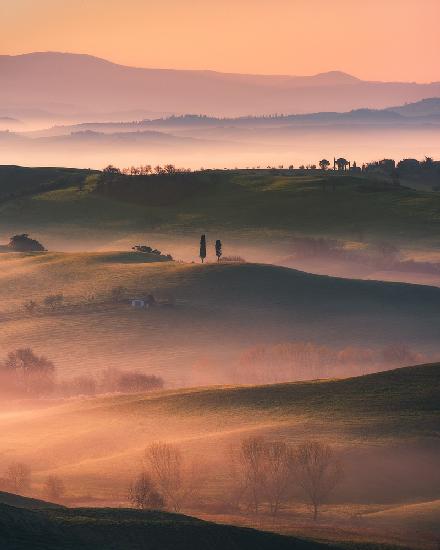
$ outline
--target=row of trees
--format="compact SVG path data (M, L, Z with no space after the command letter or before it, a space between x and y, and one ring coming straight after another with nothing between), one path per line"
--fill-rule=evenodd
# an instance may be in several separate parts
M43 355L38 355L30 348L22 348L8 353L7 357L0 363L0 394L15 397L38 397L56 394L65 397L77 395L94 395L98 393L137 393L155 390L163 388L164 382L162 378L154 375L150 375L137 371L109 368L103 371L99 378L89 375L83 375L57 382L56 377L56 369L54 363Z
M359 375L414 364L423 363L427 358L401 343L390 344L382 348L371 349L366 347L350 346L337 349L311 342L296 341L298 342L287 342L273 345L260 345L249 348L241 353L233 375L234 381L238 383L272 383L321 378L327 378Z
M10 463L6 468L4 476L0 478L0 488L17 494L24 494L32 490L32 471L30 466L22 462L16 461ZM53 475L49 475L44 479L43 486L43 494L47 499L60 500L65 494L65 486L63 481L60 477Z
M282 440L270 440L260 436L243 438L238 446L231 448L229 463L224 465L226 476L223 491L224 497L230 509L256 515L264 514L276 518L284 507L294 505L300 495L311 507L313 519L317 520L322 506L329 501L332 494L344 478L344 471L339 456L330 445L318 441L308 440L295 447ZM174 443L155 442L144 451L142 468L129 485L127 497L132 506L144 510L155 510L164 509L175 512L179 512L196 497L200 499L200 481L194 468L189 468L183 453ZM32 472L30 467L22 462L12 462L7 466L4 477L0 479L0 488L18 494L30 494L32 487ZM42 492L46 498L56 501L65 497L65 485L62 479L55 475L49 475L44 479ZM198 464L198 471L203 466Z
M416 172L422 170L426 170L431 171L440 169L440 163L427 155L422 161L415 159L403 159L398 162L392 159L383 159L363 164L361 168L356 166L356 162L352 163L343 157L336 158L331 162L325 158L321 159L317 164L298 165L298 170L316 170L318 165L321 170L327 170L333 163L333 170L346 171L350 169L361 171L380 171L391 174L396 169L401 173ZM160 175L169 175L185 173L191 173L191 169L187 168L179 168L172 164L159 165L153 166L147 163L147 165L133 166L121 169L112 165L106 166L102 171L104 176L119 175L137 176ZM265 169L274 170L294 170L294 165L287 166L282 165L274 166L268 165ZM251 169L264 169L264 167L258 166ZM204 171L203 166L199 171Z
M179 168L172 164L160 165L152 166L148 164L144 165L134 166L120 169L112 165L106 166L102 171L105 176L123 174L121 175L136 176L161 175L171 175L179 173L190 173L192 169L186 168Z
M380 347L352 346L332 347L319 343L298 340L282 342L275 344L260 344L245 348L225 366L216 356L201 357L193 365L189 374L188 385L232 384L265 384L282 383L303 380L320 379L363 375L409 365L435 361L437 356L423 354L403 343L395 343Z
M344 474L340 460L334 450L330 445L316 441L307 441L295 447L283 441L273 441L260 437L249 437L242 440L238 448L231 449L231 458L229 466L230 487L226 489L231 506L253 514L268 513L275 518L283 507L293 500L293 495L299 491L311 507L315 521L318 517L320 508L326 502L343 478ZM132 505L141 509L160 509L164 508L178 512L195 489L194 478L187 472L182 454L178 447L170 443L156 442L146 449L144 457L144 466L129 486L128 498Z

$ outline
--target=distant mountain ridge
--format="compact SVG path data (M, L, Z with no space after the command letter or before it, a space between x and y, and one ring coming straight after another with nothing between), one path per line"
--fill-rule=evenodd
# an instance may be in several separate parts
M440 115L440 97L433 97L424 99L418 102L406 104L401 106L388 108L388 110L406 117L416 117L431 116Z
M69 114L76 113L80 114L142 109L159 112L182 113L193 112L219 116L256 115L285 112L303 113L321 111L346 111L363 107L378 109L440 95L440 82L427 84L388 82L368 82L339 71L333 71L312 76L260 75L224 73L209 71L134 68L116 64L93 56L77 54L50 52L37 52L15 56L0 56L0 72L2 79L0 90L0 104L6 117L8 108L16 113L18 109L38 109Z
M171 116L159 118L149 118L141 120L102 122L94 121L68 125L55 125L47 129L21 134L28 137L44 138L69 135L85 139L92 139L104 134L112 134L116 137L122 138L124 134L132 133L135 140L149 137L164 138L164 132L187 129L190 133L192 129L213 128L222 129L227 126L231 130L235 128L261 129L268 128L321 127L327 127L332 128L340 126L348 128L353 125L362 125L366 127L407 127L440 126L440 98L430 98L416 103L410 103L402 106L384 109L358 109L347 112L320 112L307 114L237 117L218 117L187 114L179 116Z

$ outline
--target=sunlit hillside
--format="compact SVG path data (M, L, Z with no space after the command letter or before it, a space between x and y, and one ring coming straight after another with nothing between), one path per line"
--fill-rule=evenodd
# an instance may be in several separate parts
M0 348L3 356L16 348L29 347L53 360L60 375L95 374L105 367L135 368L161 375L169 385L191 385L197 381L192 377L193 366L202 360L212 364L203 382L231 382L231 361L247 348L263 344L276 344L295 341L314 342L336 348L345 346L376 347L405 343L416 351L431 356L438 353L440 290L421 286L341 279L312 275L290 269L258 264L187 264L151 261L155 259L141 253L5 253L0 255L0 286L2 325ZM152 294L160 305L150 310L138 310L132 307L129 299ZM63 301L54 308L46 304L47 297L62 294ZM113 300L112 291L122 288L118 302ZM28 311L29 301L35 302L35 309ZM311 371L309 377L318 376Z
M342 457L346 474L338 495L324 511L322 528L330 537L335 520L343 529L349 529L349 517L360 513L368 526L379 531L385 526L398 526L400 514L416 519L417 506L399 509L416 495L419 501L432 501L439 478L436 463L436 436L439 420L437 396L439 389L439 365L435 364L403 369L341 381L324 381L256 387L223 387L161 392L149 395L117 396L74 400L44 408L24 408L2 414L0 444L4 450L0 463L2 469L10 460L18 459L32 466L34 483L33 494L41 494L43 482L47 475L58 475L66 482L66 502L91 505L125 505L129 480L141 468L145 449L152 441L162 440L178 445L184 454L186 467L193 472L195 492L186 506L196 514L225 514L225 492L230 487L229 452L244 437L259 435L282 440L295 445L307 438L320 438L332 443ZM429 515L420 526L423 536L435 531L434 523L439 511L431 505ZM308 509L300 507L296 513L296 530L308 518Z

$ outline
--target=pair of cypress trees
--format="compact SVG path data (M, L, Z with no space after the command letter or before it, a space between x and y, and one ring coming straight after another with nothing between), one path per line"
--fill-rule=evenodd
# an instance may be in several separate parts
M206 237L203 233L203 235L201 235L200 244L200 252L199 254L202 262L203 264L207 254L206 247ZM217 257L217 261L219 261L221 256L222 256L222 244L220 240L216 240L215 245L215 253Z

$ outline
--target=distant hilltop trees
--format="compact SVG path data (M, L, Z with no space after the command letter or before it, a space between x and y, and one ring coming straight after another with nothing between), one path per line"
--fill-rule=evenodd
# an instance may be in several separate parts
M380 160L367 162L359 166L354 160L334 156L332 162L326 158L319 160L317 164L302 164L295 168L292 163L288 166L280 165L274 166L268 165L267 167L257 166L243 168L243 170L287 170L292 171L315 170L319 169L323 171L328 170L342 172L364 172L379 171L385 173L391 173L394 169L404 173L415 173L422 170L425 172L440 171L440 161L436 161L431 157L427 156L421 161L411 158L398 161L386 158ZM239 170L239 168L207 169L203 168L192 170L189 168L178 167L173 164L169 164L153 166L149 164L120 168L110 164L103 169L101 173L101 182L106 182L114 180L119 176L170 176L195 175L210 172L217 172L225 170Z
M7 246L8 250L19 252L37 252L46 251L43 245L38 241L29 237L29 235L24 233L12 236Z
M158 175L169 175L186 173L190 173L192 169L186 168L181 168L177 167L173 164L159 165L153 167L147 163L146 165L134 166L123 168L121 169L112 165L109 165L102 170L103 175L121 175L135 176Z

